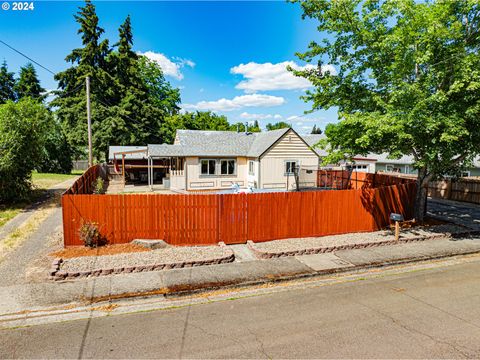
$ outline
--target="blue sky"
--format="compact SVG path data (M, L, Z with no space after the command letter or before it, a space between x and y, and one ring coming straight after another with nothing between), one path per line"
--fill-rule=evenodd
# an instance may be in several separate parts
M309 85L305 80L291 77L284 69L287 61L297 66L305 66L294 54L306 50L309 41L321 39L313 21L301 19L300 5L277 1L210 2L162 1L130 2L121 1L95 1L101 26L106 30L105 36L113 43L117 41L117 29L127 15L131 15L134 34L134 49L156 60L163 68L167 79L175 86L181 88L182 106L187 110L211 110L227 116L230 122L258 119L263 127L267 122L288 121L301 133L309 132L314 123L322 128L328 123L337 121L336 110L319 111L300 118L295 118L311 108L311 104L305 103L298 98ZM65 69L68 65L63 59L72 49L81 45L73 15L83 3L75 1L34 1L34 11L0 11L0 38L55 72ZM16 71L28 61L0 43L0 60L6 59L11 71ZM57 87L52 75L44 70L36 68L43 86L49 90Z

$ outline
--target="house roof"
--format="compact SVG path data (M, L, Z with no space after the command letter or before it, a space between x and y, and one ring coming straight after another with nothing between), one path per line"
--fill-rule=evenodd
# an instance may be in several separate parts
M308 145L320 156L325 156L329 153L325 150L315 146L319 141L326 138L327 137L323 134L309 134L305 135L301 135L301 136Z
M289 128L284 128L282 129L274 130L261 133L255 133L255 139L250 148L247 154L250 157L259 157L266 151L285 134L291 129Z
M129 153L125 154L125 159L132 160L137 160L146 159L147 155L146 150L147 152L147 147L145 146L109 146L109 153L108 157L109 161L114 159L114 155L115 153L124 152L139 151L144 150L145 152L141 153L143 152ZM117 159L121 159L122 157L119 153L116 157Z
M146 147L148 147L148 154L149 156L158 157L172 157L185 156L183 147L181 145L159 144L150 144Z
M162 145L148 144L148 152L150 156L159 157L163 156L167 157L172 156L209 156L234 157L238 156L255 157L259 157L278 140L291 129L286 128L262 133L251 133L227 131L210 131L188 130L177 130L175 145L160 144Z

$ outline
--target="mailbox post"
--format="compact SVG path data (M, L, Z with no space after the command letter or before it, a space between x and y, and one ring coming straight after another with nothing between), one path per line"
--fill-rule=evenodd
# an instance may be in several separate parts
M399 240L400 228L400 222L405 220L401 214L393 213L391 213L390 216L390 220L395 222L395 241L397 241Z

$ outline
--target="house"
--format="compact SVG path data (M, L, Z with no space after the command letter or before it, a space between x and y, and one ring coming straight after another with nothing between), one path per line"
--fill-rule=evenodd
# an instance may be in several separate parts
M340 167L350 169L354 171L371 173L380 172L393 172L405 174L415 174L418 172L414 169L413 164L414 160L412 156L405 155L397 159L390 159L388 153L377 154L371 153L366 156L358 156L354 157L352 162L345 162L339 165ZM326 151L315 146L320 140L325 138L324 134L315 134L311 135L303 135L304 140L316 151L320 158L321 158L327 155ZM462 176L466 177L471 176L480 176L480 158L474 158L473 166L462 173Z
M165 188L175 191L207 191L229 189L235 184L242 188L289 190L296 187L294 171L296 167L318 169L319 154L310 147L305 140L292 129L285 128L261 133L221 131L177 130L174 144L150 144L145 147L125 146L111 146L109 150L109 173L115 175L124 177L124 181L147 182L152 189L155 183L161 182ZM314 184L316 179L311 179Z
M147 145L147 154L150 164L161 159L168 159L171 166L166 183L171 189L188 191L229 189L235 184L243 188L273 189L286 190L295 188L294 170L297 166L318 168L319 156L293 129L281 129L259 133L218 131L177 130L174 145L162 144L158 145L152 144ZM149 179L155 178L155 168L151 168Z

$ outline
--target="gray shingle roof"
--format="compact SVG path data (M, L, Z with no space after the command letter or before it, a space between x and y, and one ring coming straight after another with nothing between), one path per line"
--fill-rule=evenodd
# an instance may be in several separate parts
M285 128L283 129L274 130L261 133L255 133L255 140L252 144L246 156L253 157L259 157L278 140L286 133L291 129Z
M176 141L174 145L169 145L165 144L157 145L152 144L148 145L148 153L152 156L163 156L167 157L172 156L205 156L234 157L238 156L259 157L271 146L286 133L290 129L280 129L261 133L251 133L227 131L209 131L187 130L177 130Z
M325 156L327 155L327 151L318 147L314 147L318 142L327 137L323 134L309 134L307 135L303 135L301 136L308 145L313 148L314 151L320 156Z
M179 145L161 144L149 144L148 147L148 152L149 156L158 157L169 157L186 156L184 153L184 149L183 147Z
M145 152L143 153L139 153L127 154L125 155L125 159L132 160L137 160L146 159L147 155L146 152L148 147L144 146L109 146L109 154L108 159L113 161L114 157L114 153L132 151L141 150L145 150ZM116 159L121 159L122 157L121 155L117 155Z

